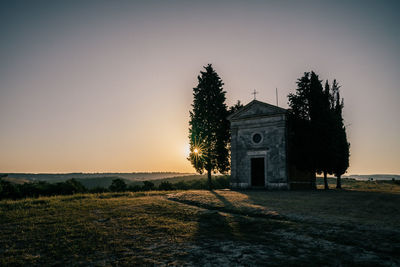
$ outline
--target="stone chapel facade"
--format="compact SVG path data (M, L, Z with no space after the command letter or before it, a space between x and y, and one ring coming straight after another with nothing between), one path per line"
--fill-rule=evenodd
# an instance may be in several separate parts
M282 108L259 101L254 100L227 118L231 123L231 188L255 188L278 189L311 188L315 187L315 176L303 173L299 176L300 172L296 172L294 168L288 165L288 157L287 110Z

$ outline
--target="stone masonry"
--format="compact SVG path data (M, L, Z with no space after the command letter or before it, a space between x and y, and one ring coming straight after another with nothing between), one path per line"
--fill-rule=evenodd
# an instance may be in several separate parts
M287 115L287 110L279 107L255 100L254 100L241 109L228 117L231 123L231 187L235 188L262 187L269 189L289 189L287 154L287 125L286 121Z

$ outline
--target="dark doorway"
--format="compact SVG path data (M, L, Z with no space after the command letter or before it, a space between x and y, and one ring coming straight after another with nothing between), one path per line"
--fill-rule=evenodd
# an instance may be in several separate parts
M265 171L264 162L264 158L252 158L251 161L251 185L254 186L265 186L265 177L264 175Z

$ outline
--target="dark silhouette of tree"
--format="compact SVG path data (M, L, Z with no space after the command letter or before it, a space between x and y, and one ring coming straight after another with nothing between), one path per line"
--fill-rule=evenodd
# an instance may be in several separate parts
M310 114L310 103L311 99L310 94L310 86L311 82L310 77L310 73L306 72L303 77L299 78L297 81L297 85L296 92L288 95L290 109L288 114L289 150L289 159L290 165L295 166L297 169L314 173L316 172L314 161L313 141L311 133L312 133Z
M160 190L174 190L174 188L173 184L167 181L163 181L163 183L162 181L158 188Z
M21 197L21 194L18 185L2 179L0 177L0 200L9 198L10 199L17 199Z
M323 173L324 177L324 188L329 189L327 178L327 174L340 173L339 176L344 173L348 166L349 148L343 123L342 112L343 105L340 99L338 83L334 81L331 88L327 80L324 89L317 75L312 71L311 73L307 72L297 82L297 86L296 93L288 95L290 108L289 117L289 143L290 163L295 165L297 168L309 171L313 173Z
M237 103L229 108L229 114L233 114L234 113L243 107L243 106L239 100L238 99Z
M314 144L314 149L316 172L319 173L323 173L324 181L324 187L327 191L329 187L327 179L327 175L333 173L332 166L334 139L334 117L332 113L330 87L328 82L326 82L324 91L321 81L315 73L311 71L311 94L313 98L311 108L312 113L311 116L311 121Z
M111 185L109 186L109 190L113 192L122 192L127 190L127 185L124 180L118 178L113 180Z
M71 189L72 193L82 193L87 192L87 188L80 182L77 180L73 178L66 181L65 182Z
M212 186L211 179L211 173L218 171L225 174L229 169L229 145L230 136L229 132L230 128L227 118L229 112L225 102L226 98L225 96L226 92L223 89L223 82L213 68L211 64L208 64L198 77L198 83L197 87L193 88L193 93L194 99L192 105L193 109L190 113L189 132L190 150L190 154L188 158L196 170L201 174L206 170L208 175L208 185L211 190Z
M346 128L345 128L342 115L342 111L344 106L344 100L340 96L340 86L335 79L332 84L331 97L331 105L333 118L334 132L333 137L334 135L333 150L332 170L337 179L337 183L336 188L341 190L341 177L346 171L349 166L350 146L347 140Z
M147 191L154 190L155 188L155 186L153 182L147 181L143 181L143 183L142 190Z

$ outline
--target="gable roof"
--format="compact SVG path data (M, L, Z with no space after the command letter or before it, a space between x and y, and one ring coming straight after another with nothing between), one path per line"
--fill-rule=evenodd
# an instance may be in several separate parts
M286 114L287 110L286 109L263 102L257 100L253 100L242 108L227 117L227 119L231 121L236 120L244 119L247 118L258 117L271 116L281 114Z

